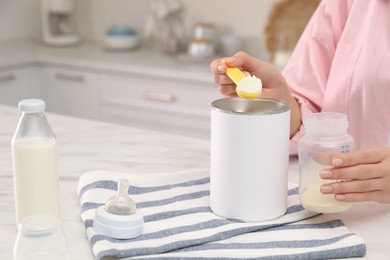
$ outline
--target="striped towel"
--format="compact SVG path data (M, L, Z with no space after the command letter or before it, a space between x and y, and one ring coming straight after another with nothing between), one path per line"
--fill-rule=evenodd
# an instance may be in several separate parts
M324 259L361 256L365 255L366 248L362 239L348 230L341 221L333 218L329 215L320 215L307 211L300 205L297 186L289 185L287 212L283 216L273 220L260 222L247 223L221 218L213 214L209 207L209 170L199 170L186 172L146 175L148 174L130 174L100 171L88 172L82 175L79 181L78 190L81 206L81 217L85 225L87 236L90 242L93 252L97 259L102 259L106 257L117 258L146 259L180 259L184 258L193 259L235 259L240 258L265 259ZM143 214L145 223L143 235L136 238L125 240L115 239L103 236L94 232L92 225L95 209L116 193L117 181L122 178L128 179L130 183L129 194Z

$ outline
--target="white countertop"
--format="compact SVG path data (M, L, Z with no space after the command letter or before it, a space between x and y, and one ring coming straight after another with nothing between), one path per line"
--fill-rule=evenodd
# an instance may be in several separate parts
M191 169L207 169L209 165L209 150L210 142L202 139L197 139L98 122L51 114L46 114L49 122L56 133L59 143L60 182L62 219L65 231L69 242L71 259L89 260L94 258L85 234L84 227L79 215L79 201L76 191L78 179L84 172L95 170L103 170L149 174L165 172L178 172ZM12 249L16 233L11 154L10 141L20 113L14 108L0 105L0 162L1 166L0 179L0 205L1 209L0 218L0 259L12 259ZM356 205L350 210L337 216L343 221L350 230L356 233L364 239L367 245L367 254L363 259L389 259L390 253L390 205L382 205L375 203L361 203ZM296 159L290 159L290 181L297 183L298 177L298 169Z
M34 64L52 64L76 67L96 72L134 73L141 75L168 78L172 78L176 80L188 80L209 83L213 83L213 77L210 71L208 61L194 62L185 62L181 59L163 54L153 50L141 48L129 51L121 51L115 52L106 50L101 46L86 43L73 47L67 47L61 48L57 47L47 47L39 43L30 41L30 42L25 41L23 42L0 43L0 70Z

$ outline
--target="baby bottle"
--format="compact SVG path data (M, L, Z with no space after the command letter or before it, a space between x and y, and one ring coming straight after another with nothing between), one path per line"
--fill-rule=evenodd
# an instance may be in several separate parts
M27 99L19 102L19 108L21 115L14 135L12 141L12 150L16 211L17 225L25 217L38 214L46 214L59 217L59 190L58 175L57 144L56 137L47 121L44 113L45 107L45 101L37 99Z
M350 152L356 149L356 145L352 136L347 133L348 125L347 116L340 113L324 112L311 114L304 117L303 122L305 130L304 136L299 140L298 147L300 177L299 196L303 207L314 212L325 213L333 213L345 211L351 207L353 203L347 202L341 202L336 200L334 194L323 194L320 190L320 186L326 183L334 182L336 180L324 180L319 177L319 172L323 169L332 167L332 158L337 154Z

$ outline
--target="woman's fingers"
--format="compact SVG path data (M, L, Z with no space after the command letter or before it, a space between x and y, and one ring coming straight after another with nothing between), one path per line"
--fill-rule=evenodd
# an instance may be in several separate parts
M220 85L219 88L219 90L222 95L231 97L233 96L237 96L236 91L236 85Z
M363 150L355 151L343 154L340 154L335 157L332 162L333 166L337 167L341 167L350 166L361 164L370 164L379 162L383 160L387 157L389 157L390 159L390 150L389 148L381 147L382 148L378 148Z
M390 197L389 195L385 195L383 192L379 191L371 191L373 192L359 193L338 194L335 195L335 199L339 201L346 202L358 202L375 201L381 203L386 203L390 202Z
M214 74L214 82L219 86L219 90L222 95L227 96L232 96L236 95L236 91L235 90L236 86L232 80L225 74L226 72L226 65L221 63L222 58L221 59L215 60L210 63L210 68L211 70Z
M210 64L210 70L215 74L224 74L226 70L226 69L225 65L221 63L221 60L223 59L215 59L217 60L213 60Z
M324 169L320 171L320 177L324 179L339 180L346 180L355 179L364 180L382 177L386 173L386 169L382 169L379 165L375 164L362 164L358 165L349 167L336 168Z
M376 201L382 203L386 203L390 202L390 190L386 189L386 184L381 177L377 179L363 180L355 180L325 184L321 186L321 192L325 194L335 194L336 200L348 202Z
M338 155L333 158L333 168L325 169L321 170L320 175L321 178L329 180L345 180L324 184L321 187L321 192L325 194L335 194L335 198L340 201L356 202L369 201L376 201L382 203L390 203L390 148L382 147L381 148L377 148L358 151Z
M357 180L343 181L326 184L322 185L321 188L321 192L326 193L342 194L345 193L358 193L374 191L381 190L383 189L383 181L380 179L371 179L367 180Z

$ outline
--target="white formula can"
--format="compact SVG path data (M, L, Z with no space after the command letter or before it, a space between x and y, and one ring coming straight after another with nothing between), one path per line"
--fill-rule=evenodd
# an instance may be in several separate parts
M247 100L239 98L225 98L214 101L211 106L211 161L210 184L210 207L215 214L222 217L244 221L262 221L276 218L284 214L287 208L287 191L289 152L290 114L290 104L272 99L259 99Z

